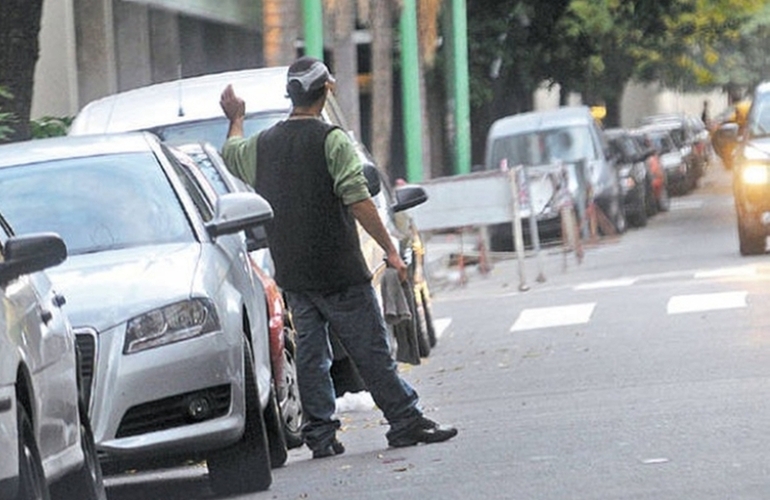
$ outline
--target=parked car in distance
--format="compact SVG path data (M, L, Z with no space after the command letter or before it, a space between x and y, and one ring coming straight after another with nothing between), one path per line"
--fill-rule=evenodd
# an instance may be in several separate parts
M670 197L668 189L666 174L661 160L661 156L648 134L640 130L629 130L630 135L636 142L638 147L643 153L652 191L652 199L648 199L648 204L650 207L649 214L656 212L667 212L670 208Z
M54 230L65 240L69 253L67 261L49 272L53 284L67 296L69 316L82 354L83 387L89 398L94 434L102 465L117 470L175 465L189 459L206 459L211 485L221 495L268 489L272 479L271 468L285 464L287 451L272 380L265 300L248 261L243 231L272 219L272 209L263 198L253 193L234 193L221 196L213 210L175 157L152 133L135 133L46 139L0 146L0 182L3 186L0 210L14 229L24 232Z
M86 406L81 393L75 337L63 308L65 297L56 292L44 271L62 263L67 257L66 245L58 235L48 232L15 236L6 221L0 216L0 457L0 500L54 499L106 500L100 464L97 455ZM4 187L4 197L9 193Z
M287 67L271 67L212 74L152 85L108 96L89 103L78 113L70 129L70 135L98 134L142 130L152 132L171 145L205 141L220 149L226 138L228 123L219 105L221 93L228 84L232 84L237 95L246 101L244 135L250 136L287 117L292 106L285 92ZM414 240L414 225L406 210L428 199L420 186L410 185L396 188L383 170L376 166L371 155L361 143L356 140L360 157L380 181L381 189L373 198L381 218L410 268L410 280L416 290L420 290L412 316L416 322L414 328L424 325L419 331L422 356L428 356L430 347L437 341L428 333L434 331L429 312L430 298L421 259L413 259L414 249L421 246ZM373 275L373 284L377 290L385 268L384 253L372 238L362 228L359 232L362 251ZM334 96L329 94L322 118L346 131L350 130Z
M721 126L728 139L736 143L732 164L733 180L733 190L737 219L740 252L743 256L762 254L767 251L767 238L770 234L770 82L763 82L756 87L743 134L739 136L739 125L735 123Z
M690 123L690 127L693 135L693 143L696 157L702 169L701 176L704 175L705 171L712 162L713 150L711 143L710 132L706 125L700 117L688 114L687 118Z
M590 188L595 203L606 215L619 233L625 230L626 224L619 176L611 161L607 143L588 107L581 106L523 113L502 118L493 123L487 135L485 170L498 170L503 160L511 168L521 165L526 169L534 212L538 222L538 233L546 238L560 235L561 222L554 186L547 174L562 165L568 167L570 191L580 212L587 202L586 188ZM513 250L512 228L510 223L490 226L490 246L492 250ZM528 210L523 210L521 216L525 220L530 217ZM523 228L527 231L528 224L523 224Z
M646 226L649 213L649 205L648 200L653 198L652 182L648 174L644 153L638 148L637 144L625 129L605 129L605 135L608 141L620 179L624 200L624 209L628 222L637 227Z
M696 188L699 179L704 175L706 166L703 150L704 145L693 126L692 122L687 115L672 113L646 116L642 120L642 125L649 128L663 130L667 130L681 154L686 168L686 172L684 178L677 182L677 194L685 194Z
M665 172L667 189L670 194L685 194L687 191L687 185L688 167L686 162L668 130L654 127L641 127L638 131L646 135L658 154L663 171Z

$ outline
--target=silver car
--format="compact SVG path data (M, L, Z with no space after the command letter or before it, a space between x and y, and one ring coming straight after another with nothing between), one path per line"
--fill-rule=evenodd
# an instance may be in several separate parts
M265 200L252 192L222 196L212 210L176 159L151 133L49 139L0 147L0 211L18 231L31 232L47 229L60 233L69 250L68 262L49 273L53 282L67 297L70 317L83 355L83 379L88 392L95 439L104 465L142 467L192 458L206 459L213 488L224 494L268 489L272 479L271 468L285 464L287 452L271 377L264 293L249 264L243 231L272 219L272 210Z
M62 309L64 298L54 290L43 270L59 264L66 258L67 252L63 242L57 235L46 233L14 237L8 225L0 216L0 457L0 499L47 499L51 493L54 498L89 500L106 499L100 467L86 410L79 395L76 347L72 329Z

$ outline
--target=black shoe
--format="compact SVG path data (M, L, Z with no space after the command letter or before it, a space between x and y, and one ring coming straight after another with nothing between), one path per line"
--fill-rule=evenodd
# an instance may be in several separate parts
M449 426L442 426L435 422L424 417L420 417L420 419L413 425L405 430L398 432L397 434L388 436L388 444L392 447L404 447L417 445L419 443L424 443L428 444L442 442L450 439L457 435L457 429Z
M313 459L324 458L332 456L344 454L345 450L344 445L339 441L335 438L332 442L324 447L314 450L313 451Z

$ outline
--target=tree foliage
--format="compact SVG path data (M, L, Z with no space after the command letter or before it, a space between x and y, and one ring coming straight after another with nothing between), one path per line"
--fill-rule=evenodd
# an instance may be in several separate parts
M746 22L742 24L737 37L731 37L718 41L715 45L715 52L714 61L711 66L714 83L728 90L736 98L740 98L740 94L753 87L760 82L770 78L770 53L767 49L770 45L770 4L764 6Z
M22 140L30 138L29 121L31 107L34 72L39 52L38 36L40 28L43 0L0 0L0 71L0 85L13 95L13 98L0 95L0 107L7 113L12 113L17 119L12 126L13 131L4 138L0 138L1 143L10 140Z
M534 92L544 80L548 80L552 57L559 41L556 22L568 6L570 0L475 0L468 3L468 33L471 117L475 132L472 138L472 145L474 162L480 162L483 155L485 134L492 122L499 117L532 109Z
M765 2L758 0L485 0L469 4L469 45L472 56L472 104L475 112L488 106L501 116L532 108L526 97L543 82L559 86L563 92L579 92L586 104L606 104L608 124L619 123L619 102L626 84L632 80L647 82L654 81L679 89L688 90L717 87L733 77L727 67L742 67L739 60L728 55L745 48L736 45L751 40L745 29ZM766 23L755 27L752 35L759 33L770 26ZM756 52L761 52L763 45L756 43Z

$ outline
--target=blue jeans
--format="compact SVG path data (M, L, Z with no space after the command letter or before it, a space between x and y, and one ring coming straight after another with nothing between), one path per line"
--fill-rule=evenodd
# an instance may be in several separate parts
M422 415L416 391L397 374L397 365L391 355L387 330L372 285L368 283L352 286L340 292L286 292L287 298L297 335L297 365L299 390L306 419L302 436L310 449L319 449L331 443L341 422L334 417L336 397L330 372L333 356L329 336L330 329L334 332L357 368L373 398L390 425L390 432L398 432L409 427Z

